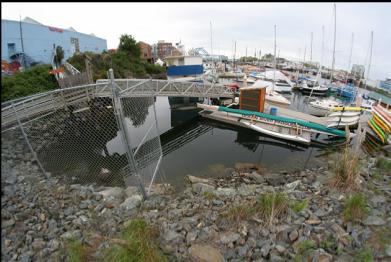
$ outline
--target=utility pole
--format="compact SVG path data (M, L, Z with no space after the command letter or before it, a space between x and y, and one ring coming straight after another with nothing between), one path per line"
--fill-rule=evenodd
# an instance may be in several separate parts
M23 64L25 70L27 66L25 56L24 46L23 39L22 27L21 16L20 17L20 24L19 22L20 28L20 32L21 44L23 55Z

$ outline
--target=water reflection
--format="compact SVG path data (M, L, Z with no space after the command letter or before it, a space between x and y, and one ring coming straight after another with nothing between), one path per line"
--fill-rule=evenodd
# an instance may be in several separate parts
M317 158L323 152L320 148L301 145L272 138L247 129L201 118L198 114L199 109L194 108L198 98L189 100L176 98L158 97L154 99L148 98L123 98L125 120L131 140L131 144L133 151L139 145L147 130L154 121L153 103L155 104L160 134L155 134L146 140L155 143L158 135L160 136L163 153L162 165L168 181L179 188L183 183L183 177L188 174L200 176L221 176L224 172L225 168L232 167L238 162L249 162L258 164L267 168L272 171L295 170L321 165L322 161ZM94 182L108 186L118 185L122 186L128 183L124 179L124 169L127 165L126 152L112 109L107 108L108 100L92 110L83 112L66 120L64 124L68 127L58 142L51 145L46 155L39 156L52 161L45 162L47 169L54 174L70 174L79 179L79 183ZM299 106L303 104L302 97L292 94L292 106ZM102 169L110 171L102 174Z

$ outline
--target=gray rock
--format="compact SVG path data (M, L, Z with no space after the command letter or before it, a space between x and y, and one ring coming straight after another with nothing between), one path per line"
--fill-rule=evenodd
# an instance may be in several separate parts
M375 216L370 216L366 218L363 222L364 225L384 225L385 223L385 222L382 218Z
M120 208L127 210L130 210L140 206L142 199L143 198L139 195L133 195L133 196L126 198L124 202L120 204Z
M218 188L212 192L214 193L214 194L219 197L230 197L235 195L236 194L236 190L232 188Z
M270 259L270 261L277 262L284 261L286 260L281 257L275 254L271 254Z
M252 195L255 193L256 189L256 185L251 185L241 184L238 189L238 193L243 196L247 196Z
M272 186L277 186L284 185L286 181L286 177L284 175L278 174L266 174L268 175L264 175L265 180Z
M271 242L270 240L266 241L265 240L265 244L264 242L261 248L261 253L262 257L267 257L267 256L269 253L272 247Z
M15 220L11 218L12 219L6 220L2 220L1 226L3 227L1 228L7 228L13 226L14 226L15 222Z
M235 241L239 240L240 236L238 233L230 232L224 232L226 233L222 233L220 237L220 242L224 244L227 244L235 242Z
M213 201L212 199L212 204L215 206L223 206L224 204L224 202L223 201L214 199Z
M111 187L99 192L98 193L102 195L105 200L108 199L112 198L117 199L122 199L124 196L124 190L122 188L118 187Z
M281 253L281 254L286 252L286 248L284 246L280 245L276 245L275 247L278 252Z
M35 239L32 243L31 245L33 249L33 250L37 251L41 250L45 247L46 243L41 239Z
M186 243L189 244L195 241L196 239L198 234L196 233L198 232L188 232L186 236Z
M385 249L385 252L386 256L391 257L391 245L387 245Z
M249 249L248 245L243 245L245 246L240 246L238 250L238 253L239 257L243 258L246 257L247 253Z
M192 188L193 192L200 194L204 193L205 192L213 192L214 189L216 189L212 186L207 184L201 183L194 183L196 184L192 184Z
M294 230L290 232L289 234L289 238L293 243L297 238L298 240L299 234L297 230L296 230Z
M219 250L209 245L204 245L194 244L196 245L192 245L189 249L189 254L191 259L195 261L206 262L221 262L225 261L224 257L221 254Z
M373 196L370 200L373 204L375 206L379 206L377 205L382 204L386 202L386 198L384 196L380 195L375 195L377 196Z
M171 230L167 229L169 230L165 230L165 232L163 236L163 239L167 242L179 243L183 238L183 236L175 231L176 230Z
M69 215L73 214L74 210L73 207L69 207L64 209L64 214L65 216L69 216Z
M265 182L265 178L261 175L256 172L253 172L247 175L247 176L256 182L260 184Z

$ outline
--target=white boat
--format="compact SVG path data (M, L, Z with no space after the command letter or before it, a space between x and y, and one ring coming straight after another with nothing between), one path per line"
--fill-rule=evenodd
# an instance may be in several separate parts
M281 93L291 93L292 89L294 85L290 80L290 79L283 74L283 73L278 70L266 70L268 71L258 73L257 76L258 79L273 83L273 79L275 76L275 80L274 91Z
M311 79L307 80L304 80L301 82L300 89L301 92L307 95L322 96L323 96L327 95L328 87L319 84L318 81Z
M337 116L327 117L326 121L329 122L340 122L338 121L345 122L351 122L358 121L360 118L359 114L358 116Z
M251 87L257 88L261 87L265 87L266 89L266 91L265 100L271 104L274 104L282 106L288 106L292 103L289 100L282 95L278 93L273 90L273 83L269 81L261 80L257 80Z
M342 106L340 103L334 100L328 99L322 100L318 99L315 101L309 102L308 107L309 112L311 115L320 116L325 116L331 113L331 108L335 107Z

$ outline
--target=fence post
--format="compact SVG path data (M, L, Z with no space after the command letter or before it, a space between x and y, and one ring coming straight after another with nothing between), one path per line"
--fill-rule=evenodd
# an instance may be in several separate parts
M139 187L142 194L144 201L147 197L147 195L139 174L134 157L130 138L127 131L126 127L125 118L123 112L122 105L118 89L117 89L115 84L114 79L113 69L109 69L108 76L109 74L111 89L112 87L113 101L114 113L115 113L121 134L122 139L126 149L127 155L128 163L134 169L136 177L139 183Z
M39 167L44 175L47 180L48 178L48 176L42 165L37 156L36 152L33 150L32 145L31 145L22 125L19 117L14 105L14 103L12 103L12 107L14 112L17 119L18 124L21 130L23 136L33 156Z

